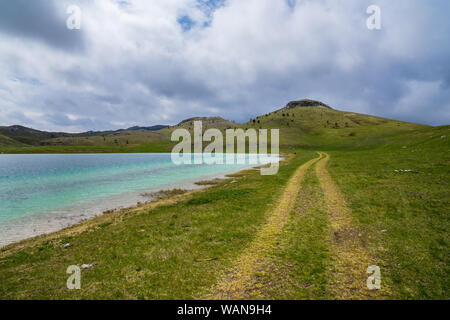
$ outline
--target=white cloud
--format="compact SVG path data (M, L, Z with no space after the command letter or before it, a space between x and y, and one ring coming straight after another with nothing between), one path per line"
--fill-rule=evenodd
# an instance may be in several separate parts
M449 7L446 1L377 1L382 10L383 27L382 31L370 31L365 27L366 9L371 2L358 0L340 1L297 1L294 8L283 0L227 0L224 6L207 6L205 0L167 0L163 1L131 0L126 3L113 0L83 1L78 3L82 10L82 27L72 46L69 39L57 41L53 39L55 33L30 34L23 30L17 32L0 24L0 101L2 109L0 121L6 125L20 121L46 130L84 130L113 128L121 125L173 123L195 115L219 115L236 120L243 120L281 106L290 100L307 97L323 100L332 105L350 110L436 124L449 123L449 45L441 41L447 37L449 26L443 7ZM439 117L432 116L419 106L417 96L425 96L433 95L433 109ZM54 1L54 21L64 21L66 1ZM186 32L176 20L187 15L195 23ZM35 80L10 83L13 78ZM426 89L431 82L434 90ZM48 17L38 16L44 21Z

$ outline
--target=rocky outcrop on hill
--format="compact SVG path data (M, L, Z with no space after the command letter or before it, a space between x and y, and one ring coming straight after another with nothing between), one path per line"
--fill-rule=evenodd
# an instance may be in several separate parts
M291 109L297 107L318 107L316 106L325 107L331 109L333 109L331 107L319 101L307 99L302 99L304 100L293 101L289 102L286 106L285 108L287 109Z

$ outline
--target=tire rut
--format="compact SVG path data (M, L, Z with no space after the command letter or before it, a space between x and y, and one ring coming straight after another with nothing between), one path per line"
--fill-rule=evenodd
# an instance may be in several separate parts
M329 237L334 258L333 265L331 269L332 274L331 279L330 290L337 299L372 299L380 297L380 291L370 291L367 287L367 279L369 276L366 272L368 267L377 263L370 257L364 244L365 236L355 225L352 220L352 213L339 189L332 179L326 167L331 156L325 153L321 153L322 157L320 161L316 164L316 173L320 183L326 202L330 225L330 232Z
M207 297L211 299L246 299L249 295L249 291L253 286L254 273L264 267L267 258L270 253L289 218L289 214L293 210L301 184L306 172L311 166L322 158L322 154L320 156L307 162L299 167L289 181L274 210L268 217L266 222L246 249L241 254L237 259L232 269L222 276L217 284L213 289L213 294Z

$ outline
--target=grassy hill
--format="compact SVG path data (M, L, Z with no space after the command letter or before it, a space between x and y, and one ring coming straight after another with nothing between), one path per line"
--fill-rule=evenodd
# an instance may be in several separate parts
M364 114L335 110L321 102L312 100L291 101L285 107L265 115L259 116L243 124L228 121L221 118L195 118L186 120L175 126L159 131L169 138L172 131L178 128L183 128L193 132L193 120L203 120L203 131L213 127L221 130L241 128L246 129L252 128L257 129L280 129L280 147L282 151L288 151L297 148L332 148L369 146L382 144L389 141L390 137L400 134L407 134L420 130L430 128L429 126L388 119Z
M67 133L53 132L49 132L41 131L21 126L17 125L6 127L0 127L0 134L8 137L23 144L30 145L39 145L41 141L48 139L59 137L65 137L71 135Z
M280 128L280 145L281 149L289 149L301 147L313 148L372 145L382 143L387 137L401 133L407 133L416 130L426 128L427 126L362 114L335 110L318 102L307 100L309 102L307 106L298 106L290 107L291 102L286 107L268 114L253 119L244 125L245 127L262 128ZM316 106L311 106L314 102Z
M168 144L168 138L159 132L157 132L146 130L119 130L121 131L109 132L105 132L90 134L75 135L70 137L63 137L50 139L42 141L40 145L44 146L57 148L60 147L81 147L97 149L111 150L114 152L121 150L138 150L142 148L149 148L155 150L164 149L164 145Z
M10 137L5 137L9 139L10 143L0 143L0 151L8 153L110 153L133 152L169 152L171 149L171 142L167 137L159 132L148 130L137 130L134 128L128 130L80 133L79 134L57 133L53 133L38 131L27 131L23 130L19 133L7 131ZM11 139L10 136L20 140L21 142Z
M175 126L134 127L124 130L96 132L90 132L74 134L45 132L18 126L6 127L1 127L2 132L8 135L10 143L0 143L0 151L10 153L95 153L144 152L170 152L175 143L170 141L172 131L182 128L193 131L193 121L198 120L202 120L204 130L211 128L218 128L222 130L239 127L242 125L217 117L197 117L185 120ZM155 130L159 127L163 129Z
M172 132L177 129L185 129L192 133L194 128L194 121L202 121L202 127L203 131L213 128L221 130L222 132L227 129L234 129L242 127L242 124L226 120L220 117L193 117L195 118L190 118L182 121L178 124L159 131L160 132L169 138L170 138Z
M25 144L23 144L8 137L1 134L0 135L0 148L3 147L20 146L22 145L25 146Z
M44 132L19 126L5 127L0 127L0 133L10 138L9 143L0 143L0 151L12 153L37 153L74 152L169 152L175 143L170 142L171 133L176 129L182 128L193 132L193 122L201 120L203 124L203 129L216 128L222 131L239 128L247 129L280 128L280 144L281 150L290 150L295 148L354 147L382 144L392 136L426 128L427 126L350 112L335 110L321 102L312 100L291 101L283 108L256 118L242 124L226 120L219 117L199 117L187 119L176 125L156 131L140 130L136 127L125 130L81 133L77 134Z

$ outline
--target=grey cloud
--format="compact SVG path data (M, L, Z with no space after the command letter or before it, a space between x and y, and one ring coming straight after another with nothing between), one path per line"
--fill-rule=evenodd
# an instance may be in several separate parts
M84 127L92 128L95 127L104 127L109 125L108 121L103 121L99 119L94 120L86 118L70 119L67 115L61 114L47 114L43 117L51 123L63 128Z
M429 124L448 124L450 120L450 43L446 39L450 30L450 22L446 16L450 9L449 1L443 0L422 1L418 0L378 1L382 9L383 27L382 31L369 31L365 26L365 9L372 1L350 0L338 3L332 0L310 1L292 1L280 0L281 6L274 1L234 0L225 1L211 13L211 22L206 28L196 27L184 34L175 21L180 12L185 12L195 19L195 6L169 5L136 0L128 2L125 22L115 26L117 9L105 13L104 2L83 2L98 24L88 32L80 35L79 43L88 43L93 47L74 56L67 52L67 58L45 65L44 71L37 71L40 60L24 66L24 78L35 79L46 85L14 86L14 94L21 99L9 102L27 110L45 114L33 121L41 124L41 129L63 129L67 127L81 131L120 128L128 124L144 125L174 123L192 116L216 114L232 120L243 121L282 106L290 100L306 97L321 100L336 108ZM46 54L52 58L59 49L70 49L73 44L65 36L65 15L53 1L31 2L21 0L8 6L2 3L0 9L9 7L10 20L0 20L0 32L17 35L24 43L35 39L47 45ZM138 14L147 13L167 9L167 19L151 19ZM18 116L6 116L1 120L20 121ZM0 87L8 87L8 80L0 77ZM18 64L25 63L19 51L15 58ZM134 5L141 5L143 9L134 11ZM3 58L0 51L0 65Z
M41 41L53 47L65 50L78 51L83 50L85 46L83 32L82 30L69 30L66 26L66 20L68 16L65 11L65 7L55 5L55 1L40 1L18 0L10 1L4 0L0 2L0 32L12 35Z

